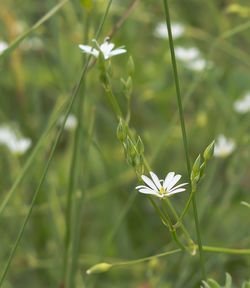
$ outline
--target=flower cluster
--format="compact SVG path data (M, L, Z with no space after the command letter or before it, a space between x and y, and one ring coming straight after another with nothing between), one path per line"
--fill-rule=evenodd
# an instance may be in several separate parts
M188 184L189 183L183 183L179 185L175 186L177 182L181 179L181 175L180 174L176 174L176 176L174 172L169 172L165 178L165 180L159 180L159 179L156 174L151 171L150 173L152 180L148 177L144 175L140 176L146 185L140 185L135 188L141 193L146 194L150 194L157 197L162 199L168 197L172 196L174 194L179 193L185 191L185 188L180 188L182 187Z

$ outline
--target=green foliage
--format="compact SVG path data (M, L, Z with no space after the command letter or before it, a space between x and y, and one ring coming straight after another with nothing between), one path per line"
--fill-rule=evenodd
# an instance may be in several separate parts
M234 287L233 284L231 275L228 273L226 273L226 276L225 285L222 286L216 282L216 281L212 279L208 279L207 281L202 281L203 285L202 287L205 288L232 288ZM244 281L242 284L241 288L245 288L250 287L250 281Z
M157 37L155 31L157 24L164 21L163 5L161 1L137 1L128 17L110 41L117 47L124 45L128 53L105 60L99 56L98 63L90 67L71 112L76 118L80 127L73 129L65 128L19 244L2 287L17 288L35 287L42 288L63 287L63 253L65 244L66 226L67 192L72 188L72 218L69 224L70 231L79 226L79 239L78 248L79 264L74 270L77 287L184 287L191 288L200 286L201 273L197 257L185 252L165 256L154 261L137 263L124 269L111 269L102 275L86 275L86 270L100 262L114 263L141 258L177 248L170 234L146 197L139 197L134 187L140 184L137 176L148 173L145 168L147 161L155 172L162 177L171 171L181 174L183 182L188 182L176 100L176 95L172 72L168 39ZM184 35L174 39L175 47L198 48L201 58L209 63L204 70L191 70L187 61L177 60L190 158L194 159L201 154L194 167L194 181L199 183L199 192L196 197L202 238L205 244L221 247L248 248L250 244L248 232L249 207L249 113L239 114L234 109L235 101L241 99L249 89L250 70L249 45L249 9L243 0L236 4L213 0L207 1L192 0L188 1L170 1L171 20L184 26ZM0 56L0 124L18 128L23 136L32 139L32 147L23 155L13 153L4 145L0 143L0 270L2 275L9 256L26 216L62 123L60 118L64 116L77 85L86 58L78 47L80 43L96 47L92 40L105 11L107 1L18 1L0 1L0 40L10 45ZM235 287L250 288L250 281L241 282L249 276L250 257L205 251L205 264L208 276L217 279L207 281L208 287L222 287L217 283L223 283L224 271L228 271L233 277ZM224 158L213 158L207 166L205 161L211 159L212 147L202 150L212 139L216 139L220 133L234 139L236 147L233 153ZM132 1L125 0L113 2L98 42L102 42L111 31ZM179 217L189 197L188 191L169 198ZM196 240L192 210L189 208L182 222L192 238ZM178 226L175 234L185 243L182 226ZM74 172L71 167L72 157L76 151ZM72 238L70 238L68 255L72 255ZM76 131L78 131L81 145L77 146ZM170 211L171 219L174 225L174 214ZM205 171L207 176L200 181ZM79 119L79 108L83 112ZM80 95L85 97L80 103Z

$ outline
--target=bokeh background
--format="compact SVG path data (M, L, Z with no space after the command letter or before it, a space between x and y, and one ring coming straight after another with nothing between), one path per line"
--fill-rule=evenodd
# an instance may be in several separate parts
M201 64L193 65L184 52L177 60L190 155L192 162L212 140L223 134L234 143L233 152L210 161L206 174L197 191L197 202L203 243L207 245L232 248L249 248L249 209L240 202L249 200L250 125L249 110L242 113L235 109L235 102L245 97L250 89L249 21L250 9L245 1L212 0L208 1L193 0L185 1L178 0L169 2L172 21L182 27L180 35L174 37L175 46L185 49L195 49ZM99 72L96 64L86 76L85 93L82 134L85 142L91 111L95 108L95 119L87 166L83 156L78 163L78 176L73 198L75 206L83 190L85 195L82 207L82 216L73 220L81 224L81 234L79 254L79 265L76 276L76 287L138 287L142 288L161 287L199 287L200 273L198 255L192 257L185 252L136 265L112 269L107 273L87 276L85 272L90 266L100 262L116 262L141 258L175 248L170 235L146 197L134 189L138 182L135 172L126 162L121 144L116 136L117 119L99 80ZM67 3L47 21L36 29L10 54L0 59L0 127L7 127L16 133L17 137L30 139L32 143L27 151L14 153L3 140L0 146L0 204L5 198L54 114L59 120L49 131L30 168L1 215L0 222L0 271L2 271L24 219L48 158L60 125L60 116L64 114L61 104L67 102L79 78L83 65L83 55L78 47L79 43L90 44L108 2L100 0L93 1L92 9L83 8L81 1L74 0ZM137 1L127 19L112 40L117 47L124 45L128 53L112 58L113 75L112 80L114 92L125 114L127 107L120 80L127 77L126 66L129 56L133 56L135 67L131 105L131 127L137 131L144 143L146 157L154 172L162 178L171 170L183 175L183 181L187 182L186 166L167 36L157 34L156 30L159 23L164 22L163 1ZM18 249L9 270L3 287L58 287L61 282L62 258L65 230L65 208L76 127L74 121L64 132ZM0 2L0 41L9 44L28 29L59 2L52 0L38 1L4 0ZM205 252L207 274L223 284L226 271L231 274L236 288L249 277L250 256L221 254ZM101 44L132 1L114 0L99 40ZM172 201L178 212L182 211L188 198L188 193L182 193L175 196ZM195 232L192 208L183 220L194 240ZM76 102L71 114L76 116L78 106ZM87 21L89 26L88 36L85 31ZM88 43L82 42L88 38Z

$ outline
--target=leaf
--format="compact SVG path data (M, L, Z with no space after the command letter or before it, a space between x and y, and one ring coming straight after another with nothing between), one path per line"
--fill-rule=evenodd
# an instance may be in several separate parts
M81 3L83 7L88 9L92 9L93 6L92 1L93 0L80 0Z
M230 274L228 273L226 273L226 277L225 288L231 288L232 286L232 278Z
M208 279L208 283L210 287L211 288L222 288L216 281L212 279Z

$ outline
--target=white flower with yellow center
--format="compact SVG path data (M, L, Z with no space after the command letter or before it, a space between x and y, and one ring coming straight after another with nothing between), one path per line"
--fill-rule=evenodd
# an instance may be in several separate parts
M235 148L235 144L234 140L230 139L227 139L224 135L220 135L215 143L214 150L214 156L217 157L225 157L232 153Z
M169 172L166 177L165 180L159 180L159 179L155 173L151 172L150 173L152 180L146 176L144 175L141 176L142 179L147 186L143 185L137 186L136 189L141 193L146 194L150 194L159 198L163 198L170 197L171 195L185 191L187 189L181 187L188 184L189 183L185 183L175 186L177 182L181 179L182 176L180 174L176 174L176 176L174 172Z
M103 53L104 57L105 61L106 60L116 55L126 53L126 49L124 49L124 46L120 47L116 49L113 49L115 45L112 43L108 43L108 38L109 40L108 36L100 46L94 38L92 41L95 42L99 50L94 48L93 47L88 45L84 45L80 44L79 47L83 52L83 53L90 54L96 57L96 59L99 55L100 50Z

